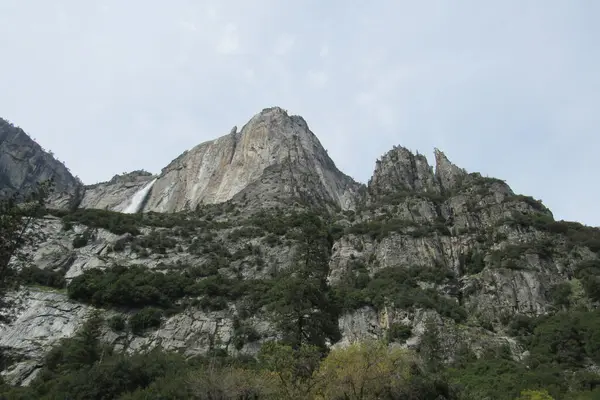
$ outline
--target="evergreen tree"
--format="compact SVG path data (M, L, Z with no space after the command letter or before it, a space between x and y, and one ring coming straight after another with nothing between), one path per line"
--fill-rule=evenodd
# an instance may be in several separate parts
M0 199L0 309L7 306L4 296L5 292L11 285L14 281L14 272L10 267L11 260L15 257L25 257L17 252L20 248L36 239L40 234L40 230L35 230L35 223L36 219L43 215L48 197L53 187L52 181L47 181L40 184L32 191L26 194L15 194L9 197Z
M337 314L327 281L330 246L327 229L323 221L316 215L309 212L300 216L302 222L300 235L301 241L295 257L295 266L292 271L285 271L286 276L279 280L272 290L271 298L275 299L270 308L275 316L275 321L284 336L284 341L296 348L303 344L312 345L325 348L327 340L336 341L340 338L337 323Z

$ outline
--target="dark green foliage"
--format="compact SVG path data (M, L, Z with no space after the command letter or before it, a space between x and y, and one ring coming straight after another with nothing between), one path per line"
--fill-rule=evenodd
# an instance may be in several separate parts
M551 287L550 292L550 297L555 305L561 307L563 306L568 307L570 304L570 297L572 293L572 289L571 285L567 282L562 282Z
M234 347L238 350L241 350L245 344L258 341L261 337L259 333L251 326L247 324L242 323L239 319L234 319L233 327L234 331L233 340Z
M40 269L39 267L29 266L30 267L25 267L20 270L18 275L21 283L28 285L38 285L61 289L66 287L65 274L66 270L62 269L53 270L48 268L46 269Z
M142 266L133 266L128 268L120 266L116 266L106 270L92 269L73 279L68 287L68 293L70 298L98 306L110 306L143 307L149 305L164 307L169 307L173 305L174 301L185 296L187 288L195 283L192 279L178 273L167 273L153 272Z
M90 238L83 234L78 234L73 240L72 244L74 248L80 248L86 246L88 243L89 239Z
M393 323L389 328L387 332L387 340L390 342L396 341L403 342L410 338L412 334L412 330L410 326L407 326L403 324L397 323Z
M132 332L136 334L143 333L147 329L160 327L163 315L163 311L159 309L152 307L146 307L136 313L130 317L129 322L129 326Z
M512 400L524 389L537 390L545 389L556 398L582 399L593 398L592 392L600 385L600 375L585 369L590 360L596 363L600 362L600 311L571 311L536 318L516 316L510 325L509 334L518 337L532 354L522 362L513 361L508 351L490 351L479 359L457 364L448 371L453 381L463 387L463 397L469 399L494 398ZM578 391L568 395L569 391Z
M62 217L63 223L68 224L79 223L87 226L91 228L102 228L114 233L119 234L130 233L137 236L140 233L139 228L141 226L142 218L140 214L125 214L106 210L96 209L78 209L72 212L60 210L52 210L51 213L56 216Z
M274 316L275 321L286 342L296 347L302 344L314 345L320 348L325 348L326 339L336 342L340 336L337 321L338 312L327 282L327 278L329 271L329 264L330 252L333 241L324 222L317 214L310 213L291 215L289 222L291 226L299 228L297 237L300 242L292 270L279 275L273 283L268 294L269 300L267 307Z
M263 236L264 232L262 229L254 226L246 226L236 229L229 233L229 240L234 241L238 241L242 239L249 239Z
M212 221L213 217L223 214L224 204L206 206L197 212L161 213L150 212L146 213L128 214L98 209L78 209L74 211L56 210L48 210L53 215L62 218L64 227L69 227L76 223L82 224L92 228L102 228L119 235L129 233L135 236L141 234L139 229L143 226L159 228L176 228L183 234L192 232L199 228L206 229L224 228L230 225L226 222L218 222Z
M442 235L450 235L448 228L443 222L428 224L418 223L414 221L394 218L390 219L384 217L377 219L372 219L368 221L356 224L346 229L345 234L365 235L369 235L371 239L379 241L393 233L398 233L408 235L414 237L424 237L432 234L435 232Z
M541 363L556 363L576 367L582 367L587 357L595 362L600 362L600 309L591 312L577 311L561 312L549 317L539 319L534 329L533 334L529 341L532 353L532 357Z
M587 296L594 301L600 301L600 260L590 260L581 262L575 266L575 276L580 279Z
M473 361L460 368L453 368L448 371L451 380L462 389L460 398L472 400L484 399L513 400L517 398L522 390L543 388L548 390L553 394L564 393L567 389L561 381L559 368L550 366L533 370L521 363L514 361L505 355L490 353L478 360Z
M490 253L491 265L497 268L520 269L525 269L523 258L526 254L536 254L543 259L550 259L554 251L552 241L541 241L533 241L528 243L510 244L506 245L503 249L494 251Z
M532 227L538 230L554 234L563 234L568 240L570 248L576 245L587 247L594 252L600 252L600 228L586 226L576 222L560 221L555 221L551 215L547 213L532 213L526 214L515 212L510 220L503 221L503 223L514 226L520 226L525 228Z
M426 370L435 374L439 372L442 367L443 359L441 337L437 322L433 317L428 317L425 321L425 329L420 341L418 349L425 363Z
M136 237L132 242L132 246L139 247L147 249L151 249L154 253L165 254L168 249L172 249L176 247L177 241L173 238L169 236L167 231L161 230L154 230L147 235L141 236Z
M0 198L0 299L2 299L4 290L11 285L15 272L9 266L11 259L16 256L19 256L18 252L24 245L33 243L40 236L40 232L36 230L36 218L43 216L46 212L45 206L47 198L53 190L53 184L51 180L40 184L34 187L27 193L16 193L9 197ZM0 300L0 306L2 306L2 300ZM20 255L22 259L25 256Z
M507 196L504 201L507 202L524 202L537 211L544 213L548 213L549 210L543 205L542 201L537 200L530 196L518 195L511 196Z
M125 330L126 326L126 322L125 318L121 315L115 315L108 320L108 324L111 329L116 332L120 332Z
M463 273L468 274L476 274L482 271L485 267L484 257L481 251L476 250L472 250L465 254L461 254L460 260L463 271Z
M191 393L181 380L182 374L189 366L181 356L155 350L145 354L135 354L131 356L115 354L108 348L103 347L98 340L99 320L87 323L74 339L65 340L48 354L43 370L29 387L17 388L0 391L8 399L86 399L93 400L116 399L127 393L146 388L155 383L163 383L152 392L153 398L169 398L182 399L191 398ZM179 382L179 396L168 397L168 393L173 393L173 387L166 382Z
M424 308L433 309L442 315L463 322L466 318L466 311L455 301L441 295L434 289L421 289L418 285L418 281L432 281L436 283L454 279L454 275L449 271L435 269L419 267L407 268L397 267L395 268L386 268L377 272L371 281L359 283L356 278L347 278L335 287L336 297L340 302L340 308L348 310L353 310L365 305L369 305L381 309L387 304L404 309Z

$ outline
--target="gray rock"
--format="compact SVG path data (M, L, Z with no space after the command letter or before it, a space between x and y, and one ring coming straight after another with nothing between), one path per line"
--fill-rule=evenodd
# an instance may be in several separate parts
M199 204L209 204L225 202L246 189L246 196L272 194L297 194L296 191L307 189L311 197L331 202L344 209L353 208L353 194L360 186L338 170L302 117L290 116L282 109L275 107L264 110L252 118L239 132L233 130L230 134L199 145L181 155L163 170L153 188L144 211L171 212L194 208Z
M23 130L0 118L0 197L17 193L24 194L33 189L37 183L50 179L54 181L54 192L49 202L55 207L60 208L75 207L79 203L83 185L78 178L74 177L67 168L50 153L43 150L41 146L28 136Z

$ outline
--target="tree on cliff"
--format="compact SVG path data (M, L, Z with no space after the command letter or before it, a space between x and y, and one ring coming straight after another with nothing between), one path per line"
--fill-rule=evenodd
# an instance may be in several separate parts
M336 342L340 336L337 321L337 310L331 298L330 288L327 283L328 267L331 245L324 222L316 214L308 212L296 215L299 227L298 235L299 243L295 256L295 264L271 290L271 298L275 300L270 304L270 308L274 315L276 324L283 335L283 341L296 349L304 344L326 349L326 342Z
M39 235L39 231L35 229L35 222L37 218L43 215L48 197L51 192L53 185L51 181L47 181L39 184L34 190L24 195L22 194L16 194L7 198L0 199L0 309L2 306L2 300L4 292L10 285L13 280L11 279L14 275L10 267L10 261L15 257L22 257L17 251L25 245L32 242Z

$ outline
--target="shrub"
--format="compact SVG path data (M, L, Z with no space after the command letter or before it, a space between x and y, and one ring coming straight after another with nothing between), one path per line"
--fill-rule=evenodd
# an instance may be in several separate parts
M129 322L129 326L132 332L136 334L142 333L147 329L160 327L161 322L163 315L163 311L159 309L152 307L146 307L130 317Z
M63 269L56 270L46 269L40 269L39 267L31 266L22 269L19 273L19 277L22 283L27 284L31 284L45 286L60 289L65 288L66 282L64 277L66 271Z
M80 248L86 246L88 243L89 239L86 235L80 234L78 234L73 240L72 244L74 248Z
M111 318L108 322L109 327L114 331L119 332L125 330L126 325L126 321L122 315L116 315L112 317Z
M572 293L572 288L569 282L562 282L551 287L550 292L550 297L553 302L556 306L570 306L570 297Z
M165 274L151 271L141 266L133 266L128 268L121 266L117 266L104 270L92 269L73 279L68 287L69 298L99 306L115 306L142 307L148 305L163 307L171 307L174 301L186 295L186 288L194 284L192 279L181 274L173 272Z
M393 323L389 328L387 332L387 339L389 342L398 341L403 342L412 336L412 328L406 325L398 323Z

